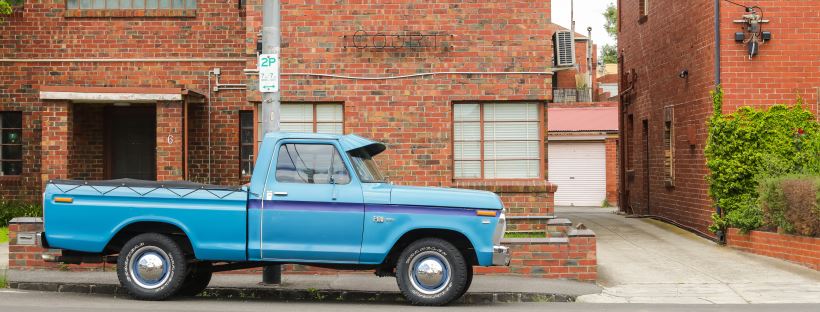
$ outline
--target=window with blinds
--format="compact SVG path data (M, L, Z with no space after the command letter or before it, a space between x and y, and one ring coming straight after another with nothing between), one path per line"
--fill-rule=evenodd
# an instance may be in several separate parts
M197 0L66 0L66 5L67 9L153 9L196 9L197 5Z
M320 133L335 134L344 134L343 104L339 103L282 103L280 109L281 113L280 126L281 131L290 132Z
M454 105L454 178L459 179L524 179L541 177L543 159L542 112L540 103L516 103L460 103Z

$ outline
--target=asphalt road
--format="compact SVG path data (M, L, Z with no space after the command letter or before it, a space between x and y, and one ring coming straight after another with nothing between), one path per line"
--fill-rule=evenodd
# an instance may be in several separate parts
M111 296L45 292L34 292L3 289L0 293L0 311L16 312L89 311L143 312L182 311L222 312L287 311L353 311L357 312L380 311L437 311L441 310L452 311L533 311L545 312L554 311L604 311L609 312L632 311L650 311L654 312L673 311L735 311L749 312L764 311L815 312L820 310L820 305L803 304L799 305L714 305L610 304L556 303L505 304L483 305L459 305L442 308L414 307L398 304L336 303L287 302L258 300L251 301L202 298L156 302L138 301Z

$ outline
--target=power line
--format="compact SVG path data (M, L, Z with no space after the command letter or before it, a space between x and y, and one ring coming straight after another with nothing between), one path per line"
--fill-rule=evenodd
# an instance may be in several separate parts
M724 1L734 5L739 6L745 8L749 8L749 6L743 5L736 2L734 2L730 0L722 0Z

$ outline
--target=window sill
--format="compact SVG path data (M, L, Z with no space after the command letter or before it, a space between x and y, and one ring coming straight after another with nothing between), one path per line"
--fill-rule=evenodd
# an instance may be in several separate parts
M554 193L557 189L557 185L542 179L523 179L519 180L455 180L453 186L457 188L483 190L498 193Z
M100 17L180 17L196 17L197 9L66 9L64 16L68 18Z

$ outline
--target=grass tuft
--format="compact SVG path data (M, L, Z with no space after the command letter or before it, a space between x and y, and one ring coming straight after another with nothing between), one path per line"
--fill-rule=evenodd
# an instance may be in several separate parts
M9 241L9 232L8 227L0 227L0 243L5 243Z

